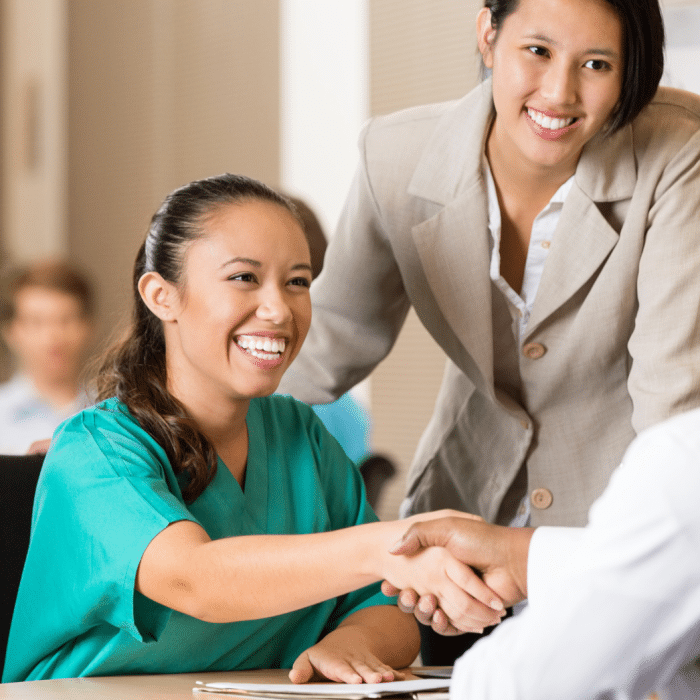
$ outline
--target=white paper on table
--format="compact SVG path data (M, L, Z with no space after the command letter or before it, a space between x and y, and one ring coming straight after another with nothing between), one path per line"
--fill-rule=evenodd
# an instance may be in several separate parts
M206 683L198 681L193 692L206 692L223 693L254 698L291 700L307 698L336 698L340 700L364 700L368 698L379 698L392 695L407 695L435 691L446 691L449 687L449 679L440 678L387 682L375 684L345 684L339 683L283 684L236 683L218 682Z

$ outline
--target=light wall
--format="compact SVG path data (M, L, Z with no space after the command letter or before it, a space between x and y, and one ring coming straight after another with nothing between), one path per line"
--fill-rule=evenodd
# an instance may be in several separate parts
M130 275L138 245L145 234L150 217L169 190L195 179L226 171L245 173L277 186L279 182L279 25L278 2L269 0L252 3L247 0L69 0L69 210L68 245L75 260L93 272L100 286L102 328L106 332L118 325L130 303Z
M370 0L370 18L371 114L381 114L416 105L461 97L477 82L479 69L476 47L475 18L481 3L474 0L442 0L438 3L427 0ZM411 310L393 351L371 376L371 402L375 428L373 437L376 450L390 455L396 462L400 473L387 487L378 509L381 518L388 519L396 517L404 492L405 477L420 436L430 417L444 368L445 356Z

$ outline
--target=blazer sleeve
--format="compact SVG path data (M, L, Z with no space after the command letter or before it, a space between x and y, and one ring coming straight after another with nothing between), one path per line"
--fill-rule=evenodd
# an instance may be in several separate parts
M391 167L401 167L387 162L387 168L376 168L383 175L379 184L370 182L366 144L371 125L370 121L360 136L361 161L355 176L335 233L326 252L323 271L313 283L311 290L313 317L310 330L301 352L283 379L280 390L308 403L329 403L369 375L374 368L390 351L402 326L410 306L396 261L375 198L375 187L392 187Z
M632 424L636 433L675 414L700 405L700 220L698 216L700 201L700 131L696 130L666 165L658 181L647 216L647 228L639 264L637 285L638 309L628 347L631 359L628 388L633 404ZM632 202L629 215L634 215ZM672 133L667 139L674 141Z

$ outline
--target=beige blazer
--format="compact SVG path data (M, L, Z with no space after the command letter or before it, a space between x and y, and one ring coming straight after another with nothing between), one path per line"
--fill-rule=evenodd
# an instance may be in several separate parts
M485 135L493 113L488 80L460 101L415 108L369 121L360 138L361 162L336 233L329 246L322 275L312 286L314 317L307 343L286 377L282 388L308 402L328 402L365 377L389 353L411 304L449 359L434 413L419 444L409 477L404 514L452 506L497 521L503 500L525 464L534 524L585 525L589 506L602 491L632 438L646 427L700 403L700 97L664 87L634 123L610 137L597 137L585 148L560 217L529 322L515 360L523 383L520 402L513 401L494 388L494 334L512 332L493 328L492 309L496 293L489 276L490 247L485 186L481 171Z

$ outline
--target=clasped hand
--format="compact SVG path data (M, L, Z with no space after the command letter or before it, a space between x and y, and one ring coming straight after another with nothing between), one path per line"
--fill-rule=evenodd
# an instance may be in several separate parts
M476 517L459 515L413 523L390 551L394 555L403 556L410 560L425 558L420 563L434 572L444 571L453 585L442 585L437 589L426 589L423 581L419 587L412 583L407 585L396 580L385 580L381 588L386 595L397 595L400 609L413 614L420 623L431 626L434 631L444 635L453 635L471 631L482 632L484 627L498 623L505 613L505 608L527 597L527 555L533 528L508 528L489 524ZM469 567L454 567L452 557Z

